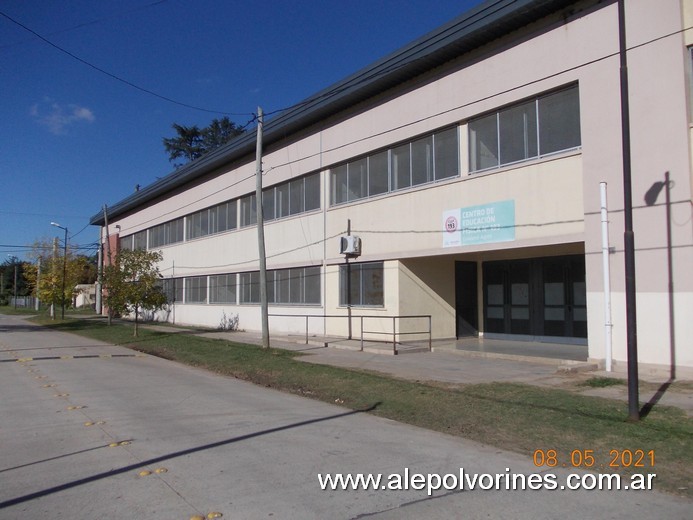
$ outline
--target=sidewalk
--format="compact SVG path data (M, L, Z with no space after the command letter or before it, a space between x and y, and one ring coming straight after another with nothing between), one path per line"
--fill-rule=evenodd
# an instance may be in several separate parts
M475 384L493 382L514 382L563 389L581 394L628 401L626 374L594 370L584 362L546 357L513 355L502 352L483 352L452 348L449 341L446 346L434 343L433 352L416 352L397 355L386 355L391 353L392 345L369 342L364 345L365 351L360 351L360 342L356 340L349 341L342 339L336 342L337 346L323 347L326 338L311 338L307 345L303 336L270 336L271 347L291 350L303 354L299 359L305 362L378 372L399 378L422 382L429 381L452 385ZM641 377L640 388L640 400L643 405L647 403L674 406L682 409L693 418L693 381L679 381L668 387L666 378ZM242 343L263 344L260 333L244 332L202 332L200 336ZM585 381L596 377L603 378L608 377L622 380L624 384L599 388L582 385ZM528 353L536 354L536 349ZM379 348L383 353L376 353Z

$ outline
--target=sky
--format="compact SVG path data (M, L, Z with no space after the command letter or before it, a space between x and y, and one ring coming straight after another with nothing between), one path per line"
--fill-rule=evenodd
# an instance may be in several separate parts
M176 136L171 124L207 126L212 119L227 116L239 125L247 124L260 105L267 114L293 105L405 45L482 2L479 0L275 0L267 1L205 0L0 0L0 264L15 256L23 260L35 241L63 240L64 231L50 225L52 221L68 229L69 244L85 254L94 254L99 230L88 222L105 204L112 205L131 194L137 185L146 186L175 170L162 146L162 138Z

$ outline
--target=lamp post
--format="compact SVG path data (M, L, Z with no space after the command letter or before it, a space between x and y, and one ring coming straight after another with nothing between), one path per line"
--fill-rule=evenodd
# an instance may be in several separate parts
M64 320L65 316L65 291L66 277L67 255L67 251L68 229L54 222L51 222L51 225L64 230L65 234L64 241L63 271L62 283L61 306L61 319Z

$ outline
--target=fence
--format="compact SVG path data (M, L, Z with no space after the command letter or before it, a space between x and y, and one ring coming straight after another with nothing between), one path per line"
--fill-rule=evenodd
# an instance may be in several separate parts
M31 296L20 296L16 297L9 297L9 306L17 308L29 308L34 309L36 302L36 298Z
M360 326L360 350L363 351L364 345L364 335L370 334L391 336L393 352L396 356L397 352L397 340L398 336L427 334L428 338L428 350L432 351L432 319L431 315L411 315L389 316L373 316L363 315L359 316L339 315L276 314L269 314L268 317L305 318L305 344L309 343L309 320L312 318L316 319L337 318L353 320L359 320ZM398 320L419 320L422 319L427 320L427 330L416 330L403 332L398 330L397 325ZM391 330L387 331L378 330L364 331L364 320L374 320L385 321L392 324ZM353 339L350 335L349 339Z

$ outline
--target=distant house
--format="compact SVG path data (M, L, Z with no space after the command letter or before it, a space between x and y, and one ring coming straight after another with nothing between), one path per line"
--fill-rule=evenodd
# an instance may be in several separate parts
M624 283L624 205L618 8L615 0L490 0L266 122L264 131L262 208L265 221L270 309L273 332L305 332L307 314L311 334L347 335L347 314L371 317L369 332L391 331L391 316L431 315L434 338L481 337L587 343L590 359L605 363L607 333L612 333L615 369L625 370L626 338ZM692 91L693 2L685 0L629 0L625 3L637 289L639 359L643 367L665 370L677 365L679 377L693 372L693 222L691 153ZM242 329L260 330L259 286L255 178L255 134L246 134L109 207L107 231L102 212L90 219L111 242L110 248L145 248L163 251L162 269L178 323L217 326L224 315L237 314ZM601 182L607 183L609 245L602 249ZM397 336L422 327L415 321L402 319L395 324ZM611 295L612 318L605 318L605 295ZM611 265L604 271L602 251L606 251ZM343 246L355 255L346 263Z
M75 286L74 293L73 304L75 308L90 307L95 306L96 296L96 286L93 284L80 284Z

